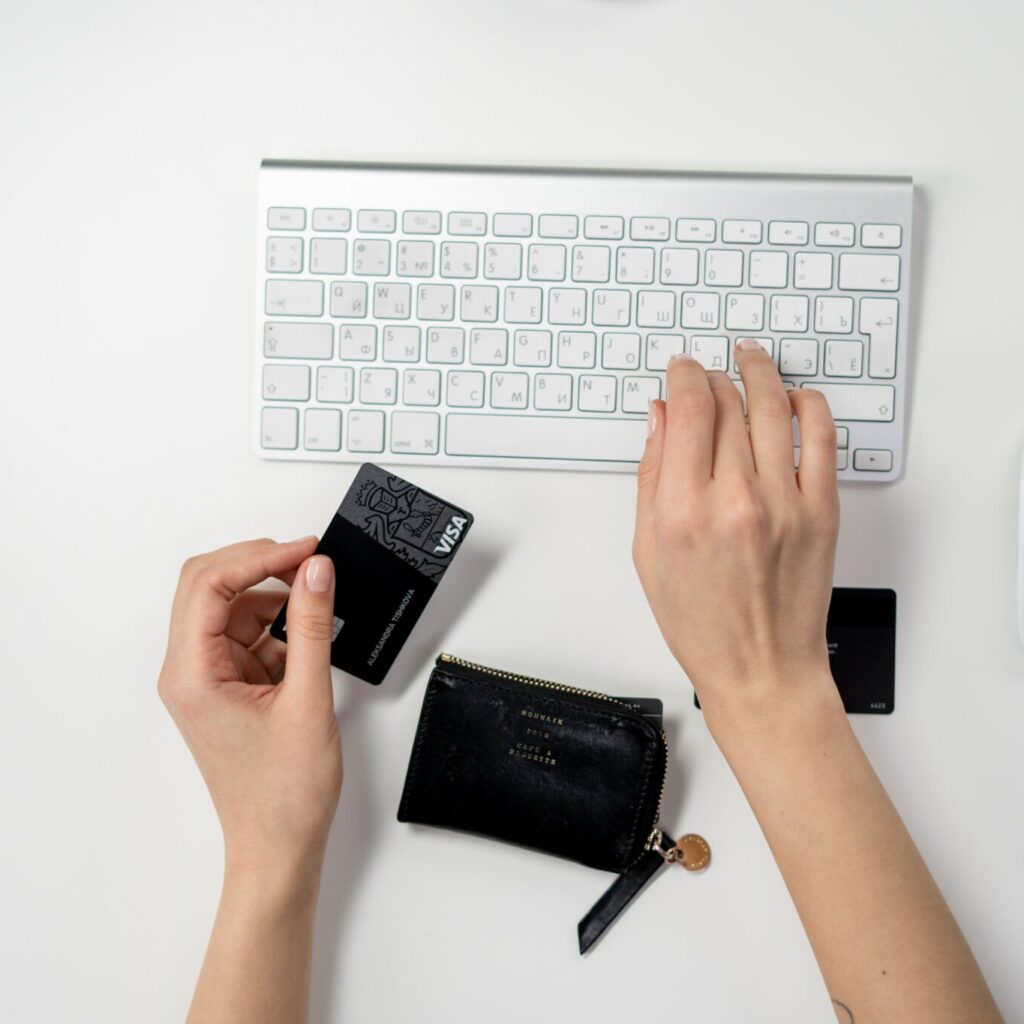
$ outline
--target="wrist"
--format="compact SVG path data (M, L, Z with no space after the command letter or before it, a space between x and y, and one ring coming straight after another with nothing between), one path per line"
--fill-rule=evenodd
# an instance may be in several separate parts
M225 840L225 887L246 888L266 894L272 898L309 897L315 900L318 893L325 851L323 843L298 844L285 848L264 846Z
M839 726L849 728L840 696L827 666L812 666L783 677L771 675L706 695L699 694L707 726L716 742L730 760L735 752L769 749L815 741L817 737L828 734Z

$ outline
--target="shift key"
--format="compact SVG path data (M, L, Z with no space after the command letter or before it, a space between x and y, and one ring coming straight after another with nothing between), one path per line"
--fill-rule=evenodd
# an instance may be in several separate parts
M828 401L833 417L837 421L860 421L891 422L894 418L895 388L890 385L849 384L808 382L801 386L822 392Z

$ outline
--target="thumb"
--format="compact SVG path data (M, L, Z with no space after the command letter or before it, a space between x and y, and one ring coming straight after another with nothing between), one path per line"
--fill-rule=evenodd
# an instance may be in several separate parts
M658 485L661 467L665 420L665 403L659 400L652 400L649 405L648 418L648 436L637 473L637 490L636 521L634 541L634 554L647 545L653 533Z
M330 651L334 620L335 571L332 560L327 555L314 555L301 564L296 574L289 598L286 619L287 651L284 682L287 689L311 692L330 692Z

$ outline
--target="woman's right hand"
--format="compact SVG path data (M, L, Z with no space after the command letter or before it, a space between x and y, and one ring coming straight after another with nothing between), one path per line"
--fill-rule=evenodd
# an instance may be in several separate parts
M786 391L770 356L755 340L739 342L735 358L747 395L749 432L739 390L723 371L706 372L698 362L685 356L672 359L667 372L667 401L651 403L648 440L639 469L634 559L642 585L666 641L694 685L713 731L747 709L773 707L790 692L812 688L838 703L829 668L825 627L831 592L839 510L836 476L836 431L825 397L813 390ZM799 472L794 472L793 413L799 420L801 455Z

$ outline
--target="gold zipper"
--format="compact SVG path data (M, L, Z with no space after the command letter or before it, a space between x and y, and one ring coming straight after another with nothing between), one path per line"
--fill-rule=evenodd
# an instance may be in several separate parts
M543 679L495 669L442 652L439 656L440 661L497 677L562 692L572 693L590 698L608 702L633 710L627 702L596 691L587 690ZM660 729L659 734L665 753L665 768L662 774L661 782L652 829L644 845L643 852L650 850L652 840L656 834L660 845L661 830L658 826L667 775L668 759L667 737L664 729Z

